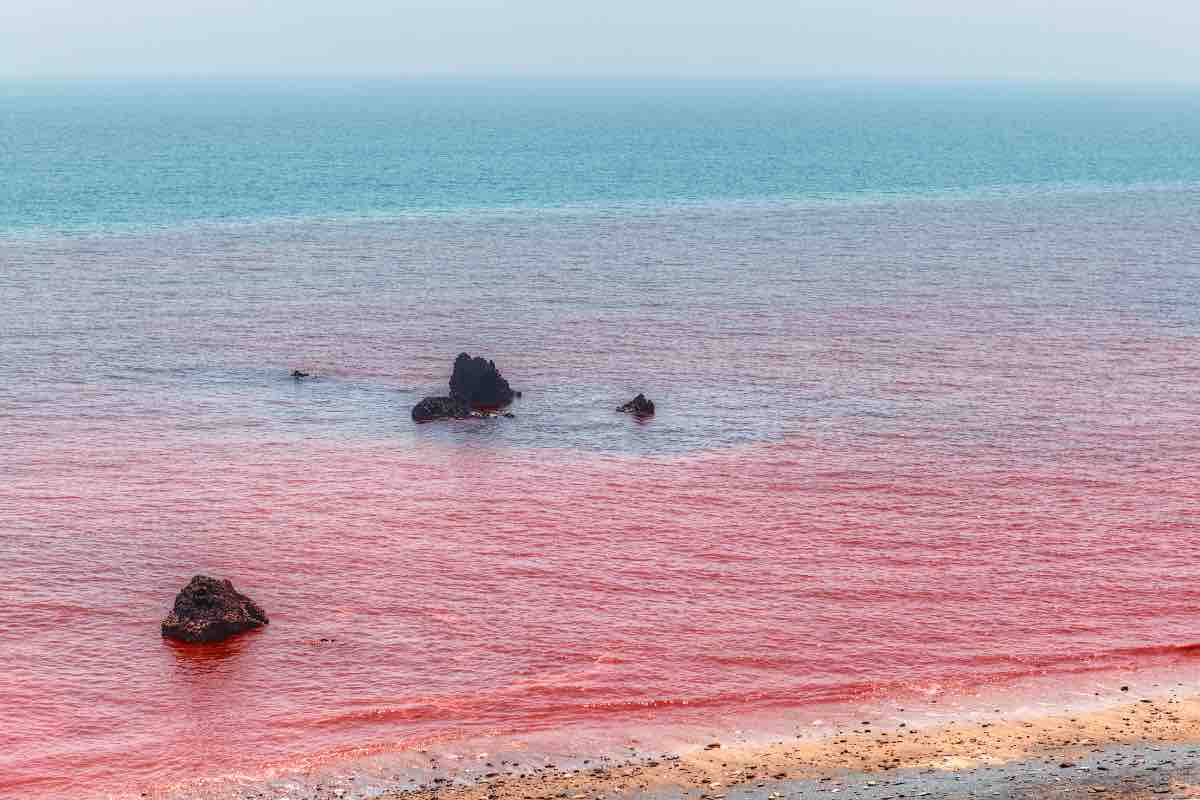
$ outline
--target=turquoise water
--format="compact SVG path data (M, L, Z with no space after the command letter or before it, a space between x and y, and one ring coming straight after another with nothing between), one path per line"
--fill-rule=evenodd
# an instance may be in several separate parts
M655 86L523 83L8 83L0 85L0 231L61 231L170 226L203 221L232 222L279 218L357 218L429 211L598 205L666 205L715 200L837 197L1200 181L1200 91L1003 85L755 84L664 84Z

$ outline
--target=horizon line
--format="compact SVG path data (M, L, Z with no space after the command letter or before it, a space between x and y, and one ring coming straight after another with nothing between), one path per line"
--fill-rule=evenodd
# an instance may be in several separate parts
M1187 79L1105 77L1101 78L1001 75L956 76L926 75L879 76L870 74L854 75L727 75L633 74L471 73L439 72L379 73L184 73L173 74L52 74L40 75L0 74L1 83L277 83L297 81L319 83L486 83L615 84L624 85L647 84L876 84L908 85L919 84L990 84L995 85L1200 88L1200 77Z

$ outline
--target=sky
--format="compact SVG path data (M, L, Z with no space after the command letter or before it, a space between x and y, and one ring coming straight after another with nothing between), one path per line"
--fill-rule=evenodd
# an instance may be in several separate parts
M10 0L0 3L0 76L22 78L337 77L404 77L409 76L753 79L810 78L991 79L1200 83L1200 0L703 0L440 0Z

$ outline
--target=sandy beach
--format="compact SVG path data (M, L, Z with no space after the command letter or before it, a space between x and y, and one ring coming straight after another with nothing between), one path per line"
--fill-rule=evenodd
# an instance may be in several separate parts
M483 778L440 777L421 787L384 793L391 800L603 800L619 797L691 798L697 800L847 796L886 799L905 797L1200 797L1200 696L1168 694L1141 698L1126 691L1102 710L1013 720L998 711L991 722L953 722L930 726L906 723L884 727L867 720L819 735L757 748L712 741L691 752L640 757L621 764L608 760L578 769L522 768L510 763L491 763ZM349 797L349 789L330 786L321 796Z

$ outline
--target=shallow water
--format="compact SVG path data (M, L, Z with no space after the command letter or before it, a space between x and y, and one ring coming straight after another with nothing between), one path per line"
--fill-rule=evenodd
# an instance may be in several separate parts
M1000 686L1021 678L1197 664L1200 475L1195 388L1200 377L1200 191L1195 152L1149 148L1144 180L1068 186L1048 178L1076 152L1046 137L1034 180L948 191L865 192L840 196L734 196L727 180L701 200L560 195L539 205L397 210L383 191L370 212L317 219L261 201L274 189L247 189L256 211L197 220L167 201L135 225L118 204L19 219L0 240L0 406L6 444L0 451L0 795L88 797L214 775L251 774L329 752L595 725L633 717L662 726L903 694ZM161 642L156 627L176 591L199 571L230 577L271 613L269 628L213 648ZM511 419L414 426L407 413L419 396L444 390L452 357L462 349L492 357L523 396ZM643 425L612 410L639 390L655 399L660 413ZM30 202L8 196L10 222ZM291 381L297 366L317 377Z

